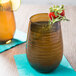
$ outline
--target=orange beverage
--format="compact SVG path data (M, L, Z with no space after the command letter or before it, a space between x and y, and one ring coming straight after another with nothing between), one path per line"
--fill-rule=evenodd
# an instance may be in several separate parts
M6 44L11 42L11 40L13 37L15 30L15 23L14 14L12 8L12 3L9 1L5 3L0 3L0 44Z

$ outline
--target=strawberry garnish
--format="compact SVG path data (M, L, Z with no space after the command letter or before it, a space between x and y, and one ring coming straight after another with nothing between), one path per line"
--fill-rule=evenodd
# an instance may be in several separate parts
M63 9L61 14L59 15L64 16L65 16L65 11Z
M52 21L52 17L53 15L52 14L54 13L50 12L49 15L49 17Z
M52 21L52 16L54 19L58 17L54 15L56 14L54 12L50 12L49 15L49 16Z
M63 4L60 8L60 6L55 6L50 8L50 10L49 17L51 22L49 23L54 23L62 20L69 20L67 19L66 19L65 14L64 8Z
M55 17L55 16L54 12L50 12L49 15L49 16L52 21L52 17L56 18Z

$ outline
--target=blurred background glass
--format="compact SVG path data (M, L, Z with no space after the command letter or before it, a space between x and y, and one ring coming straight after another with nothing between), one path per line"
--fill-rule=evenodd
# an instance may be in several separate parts
M15 32L15 21L13 11L11 10L12 6L11 2L9 1L11 0L8 0L8 1L4 3L0 3L0 44L7 44L11 42L11 38L12 39Z

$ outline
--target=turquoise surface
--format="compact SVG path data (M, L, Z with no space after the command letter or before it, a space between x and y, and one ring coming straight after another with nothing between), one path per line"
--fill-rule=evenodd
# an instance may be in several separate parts
M38 72L30 66L29 62L28 62L26 54L21 54L19 55L15 55L14 57L16 64L19 74L19 76L76 76L76 73L71 66L67 60L65 56L63 56L63 58L60 64L56 70L50 73L46 74L40 73Z
M26 42L27 34L21 31L17 30L16 31L14 37L12 40L13 41L9 44L0 45L0 53L1 53L13 47L15 47L15 46L23 43Z

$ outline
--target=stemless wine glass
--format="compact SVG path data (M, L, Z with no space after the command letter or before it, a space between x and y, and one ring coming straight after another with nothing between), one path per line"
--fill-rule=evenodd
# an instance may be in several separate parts
M61 30L61 26L60 22L57 22L53 24L54 25L49 24L49 20L48 13L41 13L39 14L33 15L30 19L28 31L27 41L26 46L27 44L26 51L28 60L32 67L36 69L37 71L45 73L50 72L57 68L58 64L59 65L63 55L63 48L62 37Z
M15 30L15 23L14 16L12 8L12 4L10 0L5 0L2 4L1 0L0 1L0 44L7 44L11 42L11 40L13 37ZM5 1L6 1L6 2L5 3Z

